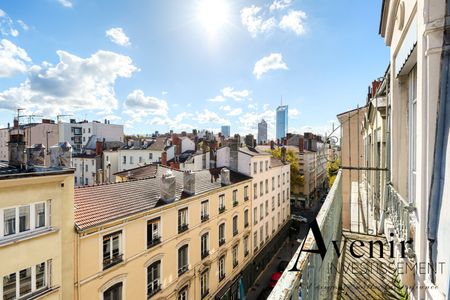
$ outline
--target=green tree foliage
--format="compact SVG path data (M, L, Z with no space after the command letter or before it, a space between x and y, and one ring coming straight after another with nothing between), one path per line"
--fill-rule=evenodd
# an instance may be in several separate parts
M337 175L340 167L340 160L338 159L334 161L328 161L327 164L327 174L329 186L330 187L332 186Z
M291 150L287 150L286 155L286 159L290 164L290 173L291 191L293 192L304 185L304 176L300 174L300 168L297 155ZM279 159L281 159L281 148L277 148L275 149L270 151L270 152L274 158L275 157Z

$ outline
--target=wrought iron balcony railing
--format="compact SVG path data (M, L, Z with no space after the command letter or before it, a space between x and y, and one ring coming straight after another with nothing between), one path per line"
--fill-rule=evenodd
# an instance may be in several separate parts
M301 252L302 245L306 249L317 249L316 242L311 230L293 256L278 282L267 299L270 300L277 300L300 299L300 294L302 299L332 299L333 289L322 288L325 286L334 286L336 275L336 271L331 271L327 266L338 263L338 257L335 251L330 250L326 252L324 259L318 254L305 251ZM316 218L317 223L321 232L325 245L332 245L332 241L336 241L338 245L340 245L342 234L342 187L341 170L337 176L331 189ZM288 271L293 269L295 271Z

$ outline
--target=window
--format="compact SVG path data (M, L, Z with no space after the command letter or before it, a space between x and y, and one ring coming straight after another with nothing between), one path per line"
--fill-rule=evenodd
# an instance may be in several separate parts
M263 188L263 181L260 181L260 196L263 196L264 191Z
M278 228L280 226L281 222L280 216L280 212L278 211L277 215L278 219Z
M268 239L269 235L268 226L268 222L266 222L265 225L265 233L266 237L265 235L266 241Z
M123 156L123 164L127 164L126 163L127 159L126 161L126 156Z
M223 246L221 245L225 244L225 223L223 223L219 225L219 246Z
M209 219L209 201L207 200L201 202L201 221L203 222Z
M263 205L264 204L260 204L260 220L262 220L264 216Z
M88 133L91 133L91 128L88 128Z
M225 277L225 256L221 256L219 259L219 281L222 281Z
M282 202L285 203L285 191L282 191Z
M183 208L178 211L178 233L181 233L187 230L188 228L188 208Z
M277 180L278 178L277 182L279 188L280 186L280 176L279 174Z
M249 223L249 219L248 212L249 212L247 208L245 211L244 209L244 228L248 227Z
M149 153L149 159L152 160L153 158L153 153Z
M85 168L85 172L88 172L88 165L86 163Z
M254 199L257 199L257 183L254 183L253 186L254 192L253 190L254 194Z
M0 209L0 221L3 216L3 222L0 222L0 238L4 237L8 237L23 233L31 232L38 229L44 228L47 226L46 213L46 202L42 202L18 207Z
M285 220L285 210L284 206L282 210L283 216L283 223Z
M245 236L243 242L244 251L244 255L245 257L249 254L248 247L248 236Z
M266 179L265 182L265 193L267 194L269 190L268 179Z
M188 245L184 245L178 249L178 274L179 276L186 272L188 269Z
M248 192L248 186L245 186L244 189L244 201L247 201L249 199Z
M208 256L209 254L209 245L208 247L209 241L209 232L205 233L201 236L201 257L202 259Z
M268 216L269 212L269 211L268 208L269 210L268 205L268 200L266 200L265 203L265 215Z
M237 206L238 204L237 194L237 190L233 190L233 195L232 193L233 197L232 195L233 199L233 207Z
M238 245L235 245L232 249L232 254L233 268L235 268L238 264Z
M147 248L153 247L161 242L161 235L160 233L161 221L159 217L154 219L147 221Z
M275 190L275 177L272 177L272 191Z
M277 206L280 207L280 193L278 193L277 202Z
M143 160L142 156L139 156L139 163L142 163L143 161Z
M265 170L268 171L268 161L265 161Z
M77 185L77 181L78 177L75 176L74 178L75 180L75 185Z
M3 294L2 299L15 299L23 297L47 287L47 281L46 279L51 260L36 265L4 276L0 282L0 292L3 288Z
M88 178L85 178L85 185L88 185L89 183L89 182Z
M285 173L281 174L283 175L283 186L285 183Z
M122 298L122 294L123 284L124 283L120 282L116 284L107 289L103 294L103 299L106 300L121 300Z
M223 213L225 210L225 195L223 194L221 195L219 195L219 213Z
M275 218L276 217L272 216L272 233L276 232L275 231Z
M234 216L233 219L233 236L236 236L238 233L238 216Z
M84 138L83 136L83 142L87 141L86 140L85 136Z
M260 161L260 171L262 174L263 170L263 163L264 162Z
M154 295L161 290L161 261L158 260L147 267L147 297L150 297Z
M264 239L263 232L264 228L262 225L260 228L260 243L261 245L264 243Z
M94 166L95 164L94 160L91 160L91 165Z
M257 207L254 207L254 212L253 217L254 221L253 224L257 224L258 220L257 215Z
M254 162L253 167L254 170L253 171L254 174L258 173L257 172L257 162Z
M133 158L133 156L130 156L130 164L133 164L134 163Z
M256 232L255 230L253 239L254 243L254 251L257 251L258 247L258 239L257 230Z
M417 130L417 74L416 67L414 67L409 74L408 83L409 83L408 90L408 138L409 142L408 149L408 183L408 191L409 199L410 203L415 203L416 170L416 164ZM377 146L380 141L377 138L376 142Z
M104 270L118 263L122 262L122 257L123 257L121 244L122 232L123 231L119 231L114 233L103 236L103 268Z
M201 298L203 298L209 294L209 269L208 269L201 273L200 280L201 294Z
M178 295L178 300L188 300L188 286L186 286L182 288Z
M272 196L272 211L276 210L275 209L275 198L276 197Z

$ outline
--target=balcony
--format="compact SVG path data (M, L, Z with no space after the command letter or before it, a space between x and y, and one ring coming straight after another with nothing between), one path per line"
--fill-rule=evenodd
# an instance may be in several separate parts
M219 240L219 247L225 244L225 239L223 238Z
M155 246L161 243L161 237L153 237L152 240L148 241L147 244L147 248L150 248Z
M103 261L103 270L105 270L123 261L123 254L119 254L121 255L116 255L111 258L105 258Z
M209 296L209 289L208 289L201 294L201 299L205 298L208 294Z
M244 228L246 228L250 225L249 224L247 221L244 225Z
M249 196L244 196L244 201L248 201L249 200Z
M178 276L180 276L186 272L188 271L188 265L185 265L178 269Z
M238 206L239 202L236 200L237 201L233 201L233 207L234 207Z
M161 291L161 284L152 284L148 286L147 291L147 299L149 299L159 292Z
M278 300L299 299L301 294L301 299L407 299L405 288L402 284L387 253L389 244L383 236L360 235L352 232L342 231L342 172L340 171L337 176L324 203L316 218L326 249L323 260L319 253L305 252L300 252L302 247L306 249L318 249L313 233L310 231L293 256L286 269L294 271L284 272L269 296L267 300ZM379 241L384 249L384 258L379 245L374 242L370 250L371 241ZM332 243L337 245L342 252L339 256ZM355 266L360 271L355 273Z
M249 251L248 250L244 252L244 257L248 256L249 255Z
M178 233L180 233L184 232L188 230L188 224L182 224L178 226Z
M238 261L233 261L233 269L237 267L238 265Z
M223 213L224 211L225 213L226 208L225 210L225 206L221 206L223 207L219 207L219 214Z
M204 250L201 254L201 258L202 260L207 257L209 256L209 252L207 249L205 252Z
M238 234L238 230L234 230L233 232L233 236L239 235Z
M205 222L205 221L209 220L209 215L208 214L205 214L201 215L201 222Z

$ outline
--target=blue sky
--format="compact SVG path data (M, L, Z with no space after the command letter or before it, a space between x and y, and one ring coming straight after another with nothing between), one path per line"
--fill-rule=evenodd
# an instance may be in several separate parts
M231 133L256 133L257 123L262 117L269 123L269 138L274 137L275 109L280 103L281 97L290 110L289 131L301 133L310 130L321 133L330 128L336 114L364 104L368 86L372 80L383 75L388 63L388 51L378 33L381 1L277 0L268 1L246 0L209 0L121 1L43 0L39 1L5 0L0 3L0 125L4 126L11 121L17 107L26 109L25 113L32 113L55 119L57 114L73 114L76 119L101 120L108 118L113 123L124 124L126 133L152 133L156 131L203 129L219 130L221 125L231 125Z

